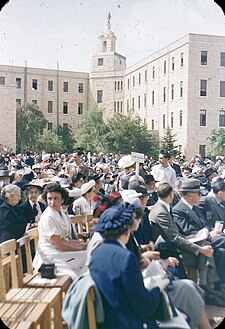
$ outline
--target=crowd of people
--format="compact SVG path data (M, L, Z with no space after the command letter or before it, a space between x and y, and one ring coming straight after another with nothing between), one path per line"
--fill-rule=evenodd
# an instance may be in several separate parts
M69 274L76 284L78 279L88 271L95 283L101 295L104 312L104 321L99 328L158 328L160 317L163 312L162 303L165 291L172 306L187 324L187 328L212 328L205 311L205 304L225 307L225 232L225 159L220 155L214 160L196 155L189 161L166 150L161 150L157 159L145 156L144 161L136 167L131 155L95 154L84 154L79 148L71 154L51 154L44 152L38 154L28 151L24 154L9 153L0 155L0 243L10 239L19 239L31 228L38 227L39 233L38 248L33 255L33 267L39 272L42 264L54 262L57 275ZM93 216L91 233L87 242L87 234L78 232L76 227L70 220L70 216L82 215L84 226L87 214ZM191 280L187 274L190 267L198 272L198 282ZM64 318L69 324L68 311L68 298L63 307ZM163 328L163 320L159 328Z

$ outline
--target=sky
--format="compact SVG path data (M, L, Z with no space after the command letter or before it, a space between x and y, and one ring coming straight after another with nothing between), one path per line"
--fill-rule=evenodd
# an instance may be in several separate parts
M56 69L58 62L60 70L83 72L88 72L90 68L90 55L98 52L98 35L104 30L109 11L111 15L111 29L117 37L116 52L126 57L128 67L143 59L189 33L195 33L225 36L225 16L220 6L212 0L62 0L10 0L0 11L0 64L5 65L24 66L26 60L29 67Z

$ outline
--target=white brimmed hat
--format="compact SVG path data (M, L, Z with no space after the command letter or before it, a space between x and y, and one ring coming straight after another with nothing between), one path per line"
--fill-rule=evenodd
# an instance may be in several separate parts
M135 161L133 161L131 155L125 155L127 156L123 156L118 162L118 165L120 169L128 168L134 165L135 163Z
M81 194L83 195L89 191L94 185L95 187L95 180L92 179L86 183L84 183L81 187Z

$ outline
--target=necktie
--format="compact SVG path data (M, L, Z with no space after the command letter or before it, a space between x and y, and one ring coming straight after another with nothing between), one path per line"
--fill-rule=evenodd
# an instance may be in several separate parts
M37 205L35 204L33 205L33 209L35 216L35 218L38 214Z

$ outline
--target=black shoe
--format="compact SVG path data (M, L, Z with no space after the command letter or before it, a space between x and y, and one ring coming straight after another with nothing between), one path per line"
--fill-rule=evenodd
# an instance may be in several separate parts
M223 300L219 297L215 295L207 294L206 295L205 300L205 304L210 305L216 306L219 307L225 307L225 300Z
M218 291L215 291L214 289L207 285L199 285L201 289L202 288L206 294L207 296L207 294L212 295L216 295L217 297Z

